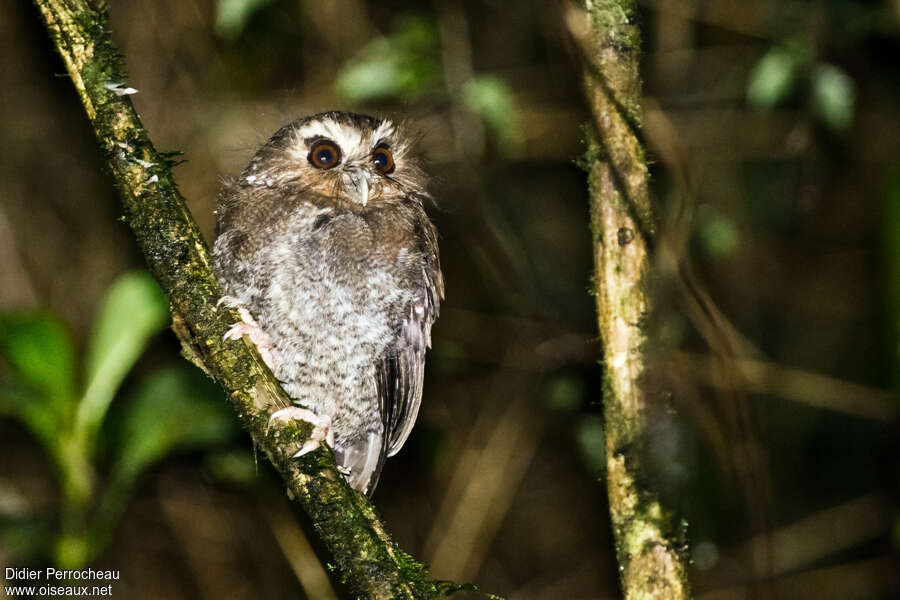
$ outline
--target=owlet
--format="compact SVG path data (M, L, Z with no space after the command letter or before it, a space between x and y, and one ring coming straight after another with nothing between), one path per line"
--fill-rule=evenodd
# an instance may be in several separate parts
M216 274L225 294L224 302L239 309L243 319L225 335L232 340L248 334L290 397L299 405L276 412L272 418L313 421L316 430L297 455L310 451L326 440L334 449L339 465L354 488L372 495L385 459L398 452L411 432L421 401L425 354L444 289L434 228L424 210L427 178L418 161L411 137L391 121L351 113L329 112L300 119L281 128L258 151L238 178L223 185L217 211L217 236L213 251Z

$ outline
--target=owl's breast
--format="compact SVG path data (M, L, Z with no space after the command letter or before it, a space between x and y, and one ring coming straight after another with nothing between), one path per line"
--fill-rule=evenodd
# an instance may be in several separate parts
M393 243L397 236L392 236L355 214L326 215L319 214L302 219L302 226L282 231L256 252L250 270L253 274L247 297L241 299L273 341L275 358L274 373L292 397L321 404L315 408L334 413L343 405L335 427L340 436L341 421L354 419L377 418L378 412L374 368L379 358L396 346L400 337L401 321L414 295L413 274L415 267L409 247ZM347 413L348 402L353 408Z

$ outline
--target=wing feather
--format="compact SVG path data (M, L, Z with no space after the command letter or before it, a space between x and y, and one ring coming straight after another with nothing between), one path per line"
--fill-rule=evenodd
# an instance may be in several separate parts
M408 437L415 422L421 401L426 350L431 344L431 327L438 315L444 292L435 229L423 214L419 222L421 251L424 258L420 274L416 279L414 296L402 317L397 346L381 359L377 368L377 379L382 418L387 433L384 437L384 456L392 456L400 450Z

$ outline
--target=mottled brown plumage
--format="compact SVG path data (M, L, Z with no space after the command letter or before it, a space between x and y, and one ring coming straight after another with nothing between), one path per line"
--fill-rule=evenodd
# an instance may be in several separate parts
M251 334L273 372L293 400L322 417L321 425L330 426L335 454L354 488L372 494L385 458L400 450L415 420L421 397L425 352L444 291L435 231L425 213L426 180L409 136L392 122L350 113L331 112L300 119L282 128L258 151L239 178L223 186L218 209L218 235L214 247L215 268L228 303L243 309L244 321L233 329L230 337ZM325 439L324 428L317 439Z

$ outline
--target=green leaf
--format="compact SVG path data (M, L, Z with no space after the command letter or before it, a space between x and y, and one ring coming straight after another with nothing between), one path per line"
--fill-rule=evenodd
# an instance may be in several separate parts
M708 253L712 256L719 258L726 258L733 255L740 248L740 233L734 222L729 218L718 215L710 215L701 222L697 232Z
M235 39L239 37L252 17L263 8L272 3L272 0L218 0L216 4L215 21L215 29L217 34L224 38Z
M833 65L821 63L816 66L813 75L813 103L817 116L832 129L837 131L845 129L851 123L854 111L856 92L853 80L840 69Z
M498 138L501 151L507 155L513 154L522 148L522 136L518 121L518 113L514 94L511 88L503 81L495 76L486 75L474 77L465 84L463 91L463 100L467 109L480 116Z
M48 396L38 394L29 389L14 385L5 385L0 390L0 414L12 417L20 421L29 431L45 448L52 456L54 447L60 439L60 432L66 422L63 416L68 411L62 410L51 402Z
M74 356L73 345L68 332L62 323L53 315L37 313L33 314L11 314L0 316L0 356L10 366L12 380L5 383L0 390L0 411L17 417L25 423L36 437L45 442L56 436L61 425L71 419L74 400Z
M122 413L108 423L112 444L109 455L115 457L108 486L105 491L92 526L91 547L98 550L106 544L117 520L131 495L138 478L147 468L175 451L192 449L224 443L236 433L235 419L222 398L221 390L204 377L200 371L179 365L155 372L142 382L134 394L121 404Z
M86 376L87 385L78 409L77 422L80 428L92 431L98 427L122 381L145 348L151 337L164 329L169 321L168 300L147 272L137 271L123 275L114 283L105 300L97 321L89 349Z
M197 370L179 366L155 372L149 376L123 406L123 415L114 434L117 448L113 453L117 458L113 471L120 477L133 477L152 464L174 451L217 444L227 440L235 431L234 417L222 399L221 391Z
M808 44L801 40L795 40L782 45L771 48L754 67L750 74L747 93L748 100L752 105L764 109L771 109L788 96L794 87L802 68L809 63L810 55Z
M378 38L369 43L339 71L336 83L338 91L347 101L360 102L389 98L413 100L429 90L438 80L440 65L437 29L431 20L406 16L397 21L390 35Z
M54 316L47 314L0 315L0 354L10 364L21 381L36 390L53 397L64 397L71 396L74 388L74 365L73 346L66 327Z

